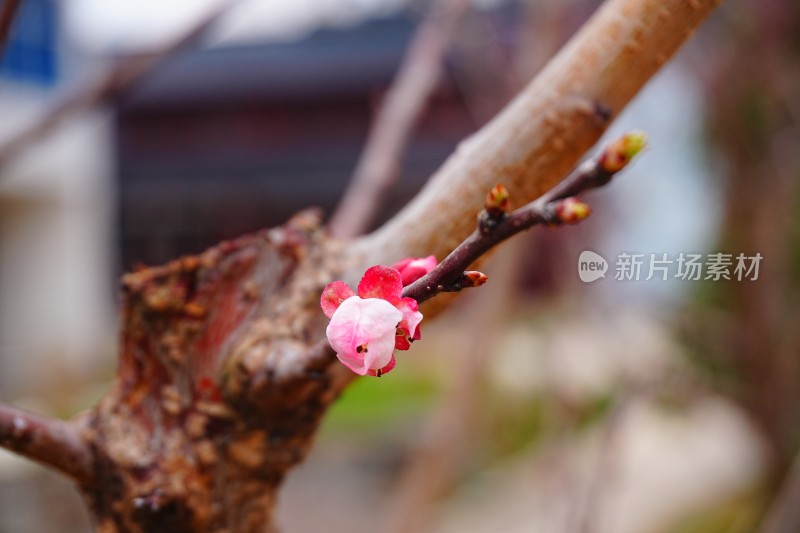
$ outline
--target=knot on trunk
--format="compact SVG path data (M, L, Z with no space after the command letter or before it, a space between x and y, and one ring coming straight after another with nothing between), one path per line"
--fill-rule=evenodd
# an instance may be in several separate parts
M336 395L337 372L331 352L320 347L326 321L319 308L319 293L340 268L339 247L320 228L317 215L305 211L283 226L219 244L197 256L185 257L160 267L142 269L124 277L120 365L116 384L89 416L84 437L92 444L96 481L82 489L94 512L99 532L261 532L268 528L276 488L286 471L304 456L323 411Z

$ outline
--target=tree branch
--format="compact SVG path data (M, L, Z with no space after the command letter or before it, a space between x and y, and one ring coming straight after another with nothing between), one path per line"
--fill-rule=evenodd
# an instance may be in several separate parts
M381 205L383 197L397 177L402 157L412 131L440 80L445 56L449 48L459 22L470 4L465 0L438 0L415 32L395 79L384 99L367 138L366 144L347 189L329 224L331 234L340 238L350 238L361 234L368 229Z
M512 236L540 224L555 225L576 222L585 218L589 213L588 207L572 197L586 191L605 185L645 146L644 134L633 132L608 145L597 157L582 164L569 176L541 197L509 214L505 214L507 194L502 186L497 186L487 198L486 208L479 216L477 228L441 262L430 272L404 289L403 296L413 298L421 303L443 292L456 292L464 288L484 283L486 279L464 271L473 263L493 247Z
M7 163L13 156L45 136L70 116L94 107L108 103L163 63L197 42L237 0L225 0L183 34L169 42L161 49L153 53L118 61L98 77L89 80L70 91L57 100L34 122L0 145L0 167Z
M92 459L89 447L81 436L79 426L75 423L38 415L12 406L0 405L0 446L55 469L83 484L89 484L93 477Z
M501 182L514 191L521 203L531 201L553 186L601 136L609 122L680 47L720 1L716 0L609 0L531 83L494 119L460 146L409 205L381 229L353 243L348 251L361 259L347 277L351 282L364 267L376 264L390 264L402 257L430 255L444 256L472 231L472 214L481 209L480 199L494 184Z
M5 0L0 8L0 61L2 61L6 45L8 41L12 24L23 0Z

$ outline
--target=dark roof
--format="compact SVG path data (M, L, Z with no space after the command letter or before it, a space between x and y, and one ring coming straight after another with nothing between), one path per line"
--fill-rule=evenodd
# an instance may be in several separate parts
M265 100L278 99L283 101L314 99L324 94L326 98L334 98L338 95L363 92L387 85L396 69L414 28L414 23L409 16L394 16L390 18L370 20L354 27L321 30L292 42L234 46L193 50L171 60L129 91L123 100L123 105L135 107L197 105L220 101Z

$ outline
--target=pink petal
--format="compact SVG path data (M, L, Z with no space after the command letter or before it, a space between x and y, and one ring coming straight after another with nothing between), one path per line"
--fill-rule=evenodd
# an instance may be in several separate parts
M418 340L420 337L419 326L423 316L418 310L418 303L413 298L403 298L394 305L401 311L403 317L397 328L401 330L405 333L405 339L401 340L400 336L396 338L395 347L401 350L407 350L410 346L409 339Z
M369 343L363 343L367 345L367 350L364 355L364 366L369 370L374 370L381 369L389 364L394 352L394 336L385 335L381 337L377 337L370 338Z
M424 276L436 267L437 263L435 256L432 255L424 258L407 258L400 261L392 266L400 272L403 286L409 285Z
M357 374L364 375L370 370L382 369L390 363L393 353L395 341L396 325L402 318L402 313L386 301L381 299L364 299L355 296L344 301L335 312L326 330L327 337L341 362Z
M403 351L409 350L411 345L409 338L404 330L398 329L398 333L395 338L395 349Z
M393 304L400 300L402 292L402 279L400 273L395 269L378 265L370 268L366 271L358 286L358 295L362 298L377 298L385 300Z
M380 374L382 375L386 374L396 367L396 360L393 354L391 358L387 365L380 369ZM367 374L371 376L376 376L378 375L376 370L370 369Z
M355 295L354 291L342 281L335 281L335 282L328 284L323 291L321 296L320 303L323 311L328 318L331 318L342 302Z
M408 265L412 263L411 262L416 260L416 258L405 258L392 265L392 269L393 268L397 270L402 274L404 269L408 267Z

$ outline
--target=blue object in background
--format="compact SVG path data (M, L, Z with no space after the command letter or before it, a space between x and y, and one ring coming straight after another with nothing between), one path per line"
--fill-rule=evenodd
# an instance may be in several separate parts
M58 75L58 10L55 0L25 0L22 4L12 26L9 41L0 60L0 79L10 79L48 86L55 85Z

